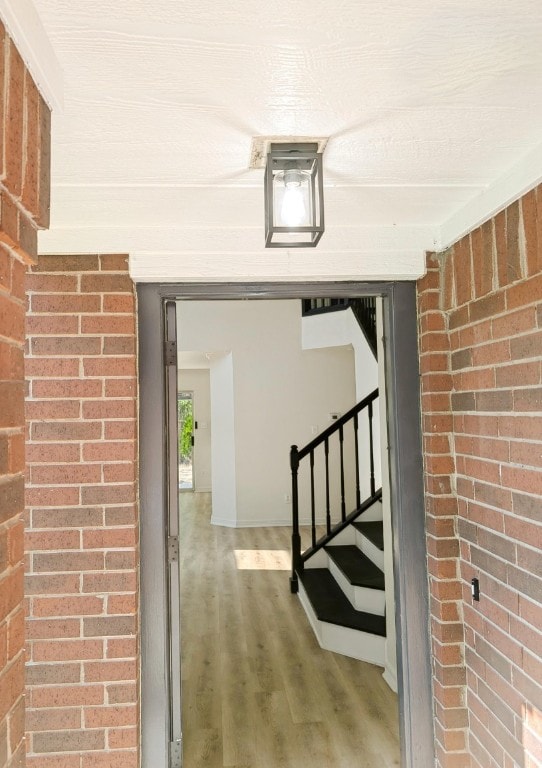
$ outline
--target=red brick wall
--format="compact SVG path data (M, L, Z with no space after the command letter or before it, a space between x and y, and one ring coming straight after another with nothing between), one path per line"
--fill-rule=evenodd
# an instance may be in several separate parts
M428 255L428 273L419 283L420 342L427 523L431 600L434 682L438 763L442 767L507 768L542 765L542 274L542 189L538 187L440 255ZM471 600L471 578L480 579L480 602Z
M137 531L136 483L137 474L135 288L127 273L127 257L103 256L41 257L28 276L27 426L29 438L27 446L28 483L26 497L28 518L26 591L28 606L27 637L27 766L40 768L136 768L138 762Z
M13 44L0 23L0 415L0 768L24 765L24 697L23 533L24 485L24 326L25 310L24 277L26 266L36 254L37 228L48 225L49 201L50 113Z

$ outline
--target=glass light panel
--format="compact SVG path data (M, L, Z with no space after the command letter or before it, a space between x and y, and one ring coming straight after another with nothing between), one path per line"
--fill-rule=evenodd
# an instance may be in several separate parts
M274 175L273 191L274 201L273 205L274 219L274 226L281 227L288 227L311 226L311 209L312 205L310 177L303 174L299 185L285 185L283 172L279 172Z

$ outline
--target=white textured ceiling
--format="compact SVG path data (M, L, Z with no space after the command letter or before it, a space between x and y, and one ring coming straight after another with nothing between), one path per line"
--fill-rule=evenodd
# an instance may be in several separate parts
M123 251L131 253L132 271L138 279L213 279L334 277L415 277L423 271L423 251L441 244L442 228L491 189L529 153L537 156L542 136L542 6L539 0L397 0L385 4L367 0L92 0L33 0L64 74L64 110L53 112L52 226L40 239L42 251ZM317 249L283 252L263 249L263 170L248 170L253 135L309 135L331 137L324 155L326 231ZM533 182L542 170L528 163Z

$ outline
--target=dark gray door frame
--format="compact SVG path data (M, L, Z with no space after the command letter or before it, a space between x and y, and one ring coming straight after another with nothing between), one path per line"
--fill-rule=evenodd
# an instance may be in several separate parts
M428 595L420 418L416 304L416 288L413 282L317 282L313 283L276 283L140 284L137 289L138 300L140 401L140 456L141 614L142 768L167 768L170 730L168 663L169 643L167 631L167 560L165 526L166 502L165 368L163 355L164 321L163 305L166 300L281 299L380 295L383 299L384 341L388 417L392 524L394 548L398 682L402 760L402 768L417 768L434 765L434 741Z

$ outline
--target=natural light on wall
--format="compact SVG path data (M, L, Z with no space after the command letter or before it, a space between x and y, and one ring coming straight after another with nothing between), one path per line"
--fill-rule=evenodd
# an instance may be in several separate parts
M285 550L271 550L255 549L253 550L234 550L236 565L238 570L272 570L289 571L291 568L291 560L290 553Z

